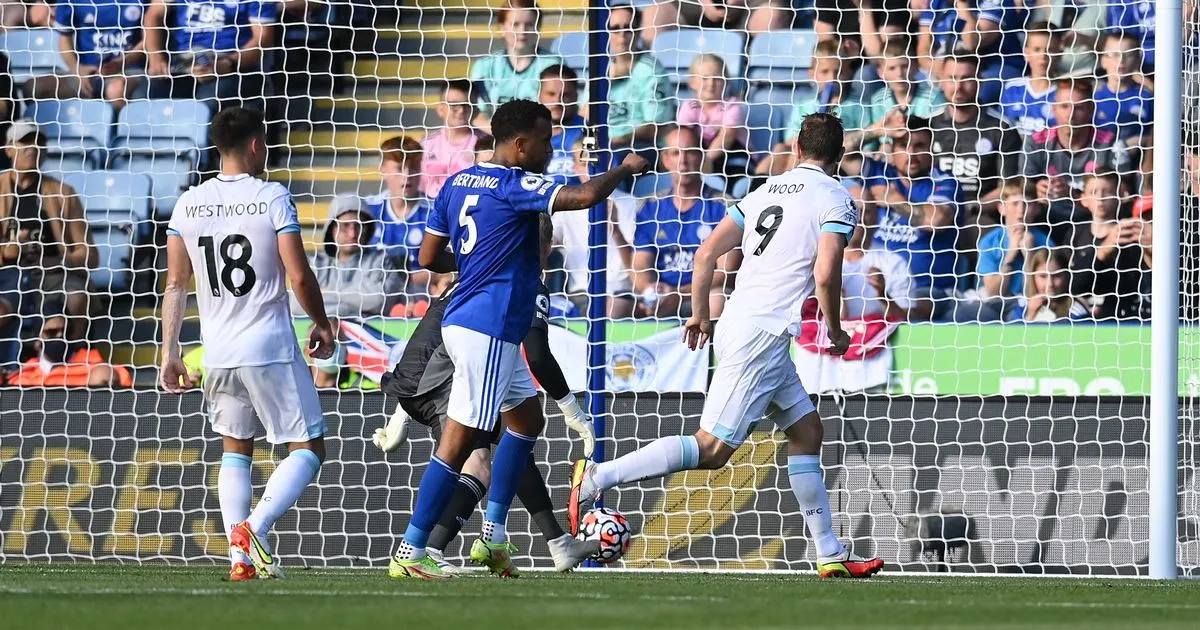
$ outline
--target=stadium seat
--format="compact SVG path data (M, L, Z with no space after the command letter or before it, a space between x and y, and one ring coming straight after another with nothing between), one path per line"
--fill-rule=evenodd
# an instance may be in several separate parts
M139 232L149 228L151 216L152 191L150 178L147 174L113 171L95 171L84 173L66 173L63 180L75 189L84 207L89 223L100 222L124 221L127 216L133 216Z
M786 122L784 109L771 103L748 103L747 120L747 126L749 131L748 148L752 154L760 154L769 151L779 139L780 134Z
M562 57L566 65L582 75L587 72L589 61L589 32L569 32L563 34L551 43L550 51Z
M87 152L50 153L46 155L42 164L41 171L46 174L61 180L67 173L78 173L91 170L92 166L89 162L89 157Z
M164 153L156 154L135 154L116 157L110 167L113 171L146 174L151 180L154 216L161 218L170 218L172 211L182 192L194 181L197 173L196 165L189 157Z
M747 77L752 80L766 80L774 82L802 83L811 82L808 71L812 64L812 53L818 37L813 31L798 30L764 32L752 41L749 53Z
M676 84L685 83L693 60L698 54L707 53L718 55L725 61L727 73L732 80L742 76L743 60L745 41L743 34L737 32L711 29L680 29L661 33L655 38L651 52L667 71L669 78Z
M9 56L12 78L19 84L31 77L51 74L57 69L66 67L58 48L59 35L51 29L14 29L0 34L0 48Z
M105 219L89 219L89 226L99 259L97 267L90 275L91 285L99 290L116 293L128 291L131 287L132 277L132 263L137 222L137 218L131 210L123 214L115 209L106 212Z
M107 160L106 151L110 144L115 112L110 104L101 100L66 99L62 100L33 100L25 114L38 123L48 138L47 152L51 154L68 153L86 153L94 165L103 166Z
M799 84L772 84L758 81L756 85L750 92L748 102L753 103L769 103L777 107L789 108L794 104L809 97L814 93L814 89L811 85ZM788 117L785 112L784 118Z
M211 109L200 101L163 99L131 102L121 113L116 128L116 139L113 145L114 154L162 154L187 155L195 165L199 162L202 154L209 144L208 127L212 114Z

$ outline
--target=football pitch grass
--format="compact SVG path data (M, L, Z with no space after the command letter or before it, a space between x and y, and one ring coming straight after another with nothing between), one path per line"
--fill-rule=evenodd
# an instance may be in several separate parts
M227 582L220 566L191 567L45 564L0 566L0 627L24 630L59 629L185 630L204 628L236 629L433 628L521 629L620 628L942 628L1200 628L1200 583L1046 578L907 577L882 574L869 581L821 581L813 576L748 574L579 572L569 575L528 572L518 579L504 580L481 575L434 583L391 580L384 570L291 570L286 581Z

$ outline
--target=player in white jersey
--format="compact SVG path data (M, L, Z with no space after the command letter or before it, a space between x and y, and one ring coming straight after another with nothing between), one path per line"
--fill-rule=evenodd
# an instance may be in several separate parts
M284 577L265 537L276 520L293 505L316 476L325 455L323 437L326 429L315 386L295 337L286 284L290 280L299 302L312 321L308 343L313 358L328 358L334 350L334 339L317 281L305 254L295 204L285 186L256 179L265 169L267 150L262 112L230 107L213 117L210 134L222 158L220 175L182 194L168 226L168 278L163 307L163 362L160 381L167 391L177 394L194 385L180 357L179 333L190 282L195 278L207 377L202 381L212 428L223 437L224 452L218 479L218 496L225 528L230 541L231 580ZM272 472L258 505L251 511L251 467L256 427L261 422L270 444L288 444L289 454Z
M858 220L858 210L848 192L829 174L836 171L842 157L843 129L837 116L820 113L805 117L796 143L799 166L768 181L728 210L728 214L699 248L694 260L692 292L693 315L685 325L685 342L694 350L703 348L713 333L708 307L716 260L740 245L744 256L736 286L722 316L719 334L714 337L718 365L702 412L701 429L694 435L663 438L613 461L597 464L580 459L573 472L569 519L574 534L580 515L607 489L623 483L660 477L681 470L721 468L764 417L770 418L789 440L788 476L817 551L817 570L822 577L868 577L883 568L881 559L860 557L846 548L833 533L830 506L820 466L822 425L814 404L800 382L789 354L791 339L799 332L802 304L814 291L825 320L832 355L846 353L850 341L840 322L841 269L844 247Z

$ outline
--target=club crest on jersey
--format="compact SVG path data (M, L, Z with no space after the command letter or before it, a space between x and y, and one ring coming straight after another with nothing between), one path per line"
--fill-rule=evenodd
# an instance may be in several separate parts
M606 369L608 386L614 391L631 391L644 389L644 385L653 382L656 371L656 364L654 355L644 348L634 344L618 344L609 348L609 361Z
M127 21L135 21L140 19L141 15L141 6L127 6L124 10L124 15Z
M713 232L713 228L706 224L702 224L696 229L697 238L702 241L708 237Z
M521 178L521 185L524 190L531 192L536 191L545 181L542 177L530 174Z

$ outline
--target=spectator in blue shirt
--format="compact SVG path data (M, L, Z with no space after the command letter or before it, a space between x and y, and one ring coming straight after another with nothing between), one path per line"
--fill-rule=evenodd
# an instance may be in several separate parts
M1016 304L1016 299L1023 295L1028 254L1036 248L1054 247L1047 232L1040 226L1044 220L1044 208L1037 200L1036 190L1032 184L1018 178L1007 181L1000 191L1000 211L1004 225L994 227L981 238L979 244L979 256L976 271L979 281L980 306L976 319L980 321L1000 321ZM959 316L957 321L965 321Z
M1021 36L1026 15L1015 0L931 0L926 10L921 14L918 53L928 60L933 80L941 80L940 62L952 54L972 54L981 58L979 103L986 106L997 102L1005 80L1021 76L1023 68L1021 56Z
M152 0L144 19L150 98L192 98L207 101L215 110L231 104L262 109L265 84L263 69L263 53L271 44L272 27L278 22L279 4L266 0L231 0L224 2L205 0Z
M141 69L145 61L142 36L143 0L61 0L55 7L53 27L59 33L59 46L66 68L65 73L34 78L26 88L36 99L72 98L104 98L118 110L124 106L141 82L135 76L144 74Z
M1106 0L1106 24L1109 34L1123 32L1131 35L1139 48L1143 51L1143 62L1148 71L1152 71L1155 61L1155 23L1156 17L1155 0Z
M553 137L551 141L553 152L544 174L548 178L569 185L579 184L579 178L576 173L574 147L583 135L586 122L578 112L578 76L575 71L564 65L554 65L543 70L540 76L541 83L537 99L551 111Z
M1026 76L1007 81L1000 97L1000 105L1003 118L1025 137L1055 126L1053 107L1055 95L1055 68L1062 44L1059 32L1046 22L1037 22L1028 26L1022 54L1029 71Z
M964 200L960 186L954 179L934 168L931 152L932 134L925 119L908 118L907 132L895 138L888 163L867 159L864 166L865 195L864 224L873 229L873 246L897 252L906 257L916 285L924 289L935 301L935 317L944 317L952 311L960 262L965 262L956 249L959 231L960 209Z
M694 256L703 240L711 233L726 214L725 204L705 189L700 169L704 158L698 133L689 127L679 127L667 133L661 161L670 173L672 185L657 198L648 200L638 213L635 231L632 279L639 315L652 317L683 318L691 316L690 294ZM725 274L731 272L735 261L727 255L718 264L718 277L714 281L714 287L724 287ZM716 291L711 306L715 314L720 312L724 305L723 291Z
M1099 85L1095 93L1096 121L1097 126L1114 126L1119 137L1131 146L1148 146L1152 132L1150 125L1153 120L1153 94L1151 85L1141 71L1142 59L1139 40L1128 32L1106 35L1100 64L1106 73L1105 81Z
M378 194L367 198L367 204L376 226L369 244L382 248L396 269L404 272L403 294L410 305L437 295L448 284L449 276L434 274L424 269L418 261L418 254L432 202L421 194L420 187L423 148L419 142L407 136L397 136L384 141L380 148L382 156L380 168L384 189Z

